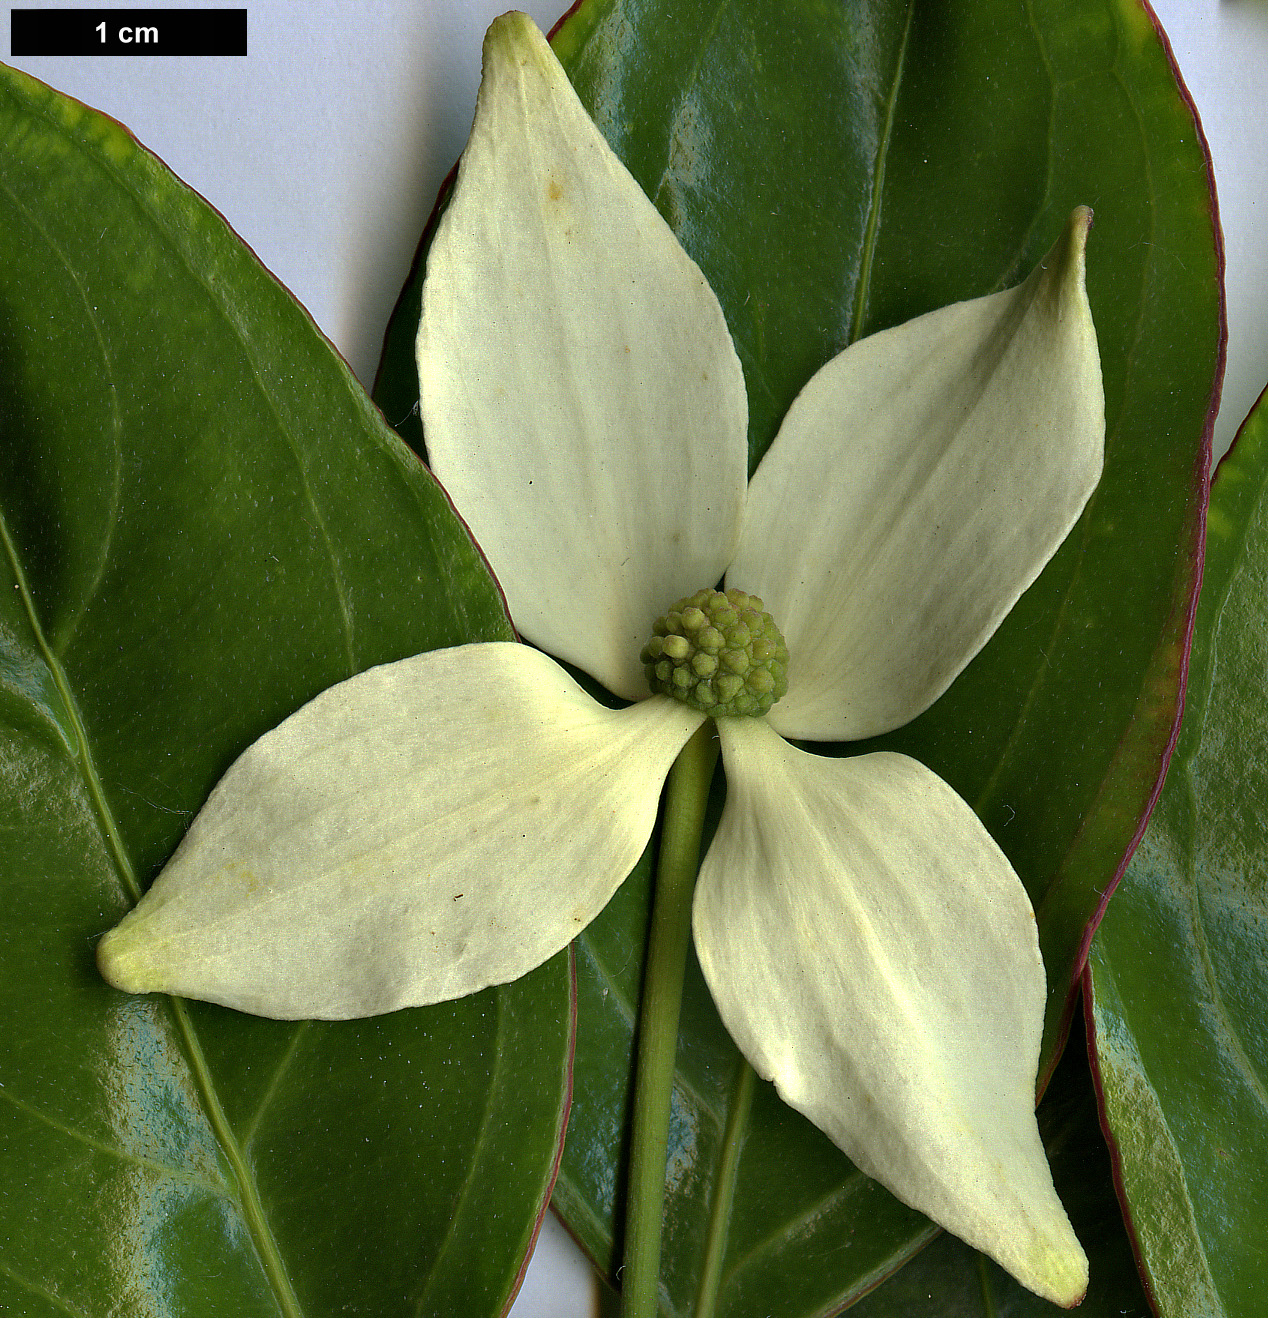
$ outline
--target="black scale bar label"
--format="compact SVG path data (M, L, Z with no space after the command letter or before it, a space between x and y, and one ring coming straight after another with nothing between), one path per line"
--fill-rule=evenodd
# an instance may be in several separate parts
M200 56L247 55L247 9L11 9L11 52L12 56L167 55Z

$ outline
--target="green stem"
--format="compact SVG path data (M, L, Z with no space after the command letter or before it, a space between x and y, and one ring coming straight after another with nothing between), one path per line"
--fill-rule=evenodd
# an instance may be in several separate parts
M756 1080L755 1073L744 1058L740 1056L731 1091L727 1121L714 1189L694 1318L713 1318L721 1276L722 1264L725 1253L741 1152L748 1124Z
M699 861L703 821L719 745L711 720L692 736L674 763L668 778L639 1027L622 1289L624 1318L656 1318L669 1119L684 974L691 933L691 903Z

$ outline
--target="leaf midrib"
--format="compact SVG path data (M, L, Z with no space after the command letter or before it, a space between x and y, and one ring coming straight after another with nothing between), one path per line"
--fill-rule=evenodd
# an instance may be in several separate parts
M37 615L31 591L4 514L0 508L0 535L38 652L53 681L76 737L78 766L119 876L132 902L140 901L141 890L104 794L100 779L89 749L84 724L62 665L50 649Z
M238 1185L238 1204L281 1314L286 1318L302 1318L302 1310L295 1295L242 1150L229 1125L183 999L172 997L169 1001L190 1070L213 1133L223 1151ZM36 611L29 584L4 515L0 509L0 537L11 568L34 643L62 701L77 742L76 764L121 883L134 905L141 897L140 885L106 798L90 747L86 727L62 665L49 647Z

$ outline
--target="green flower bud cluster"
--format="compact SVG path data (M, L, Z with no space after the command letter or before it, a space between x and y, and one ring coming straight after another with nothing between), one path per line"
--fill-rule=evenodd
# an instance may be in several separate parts
M679 601L653 625L653 634L640 655L651 691L670 695L709 716L762 716L787 692L787 644L759 599L734 588L726 591L702 590Z

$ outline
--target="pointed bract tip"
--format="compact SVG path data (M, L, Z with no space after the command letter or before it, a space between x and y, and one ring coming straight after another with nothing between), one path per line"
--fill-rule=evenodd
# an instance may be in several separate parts
M1085 253L1088 234L1093 224L1093 213L1090 207L1081 204L1071 212L1062 235L1055 245L1051 255L1056 258L1056 272L1058 285L1076 281L1081 286L1085 281Z
M1085 1253L1075 1237L1067 1219L1063 1223L1059 1241L1045 1251L1048 1255L1034 1277L1018 1276L1020 1280L1036 1293L1062 1308L1073 1309L1082 1303L1088 1288L1088 1261Z
M1081 205L1071 212L1060 235L1030 275L1030 282L1042 301L1048 305L1059 323L1072 316L1070 324L1083 324L1091 342L1090 357L1095 355L1097 362L1097 384L1099 389L1099 357L1094 348L1095 333L1092 323L1086 288L1086 244L1093 217L1091 208Z
M483 47L483 58L486 70L492 56L496 54L506 58L518 58L522 63L530 56L548 48L545 37L532 18L523 12L513 10L500 15L490 25L485 35Z

